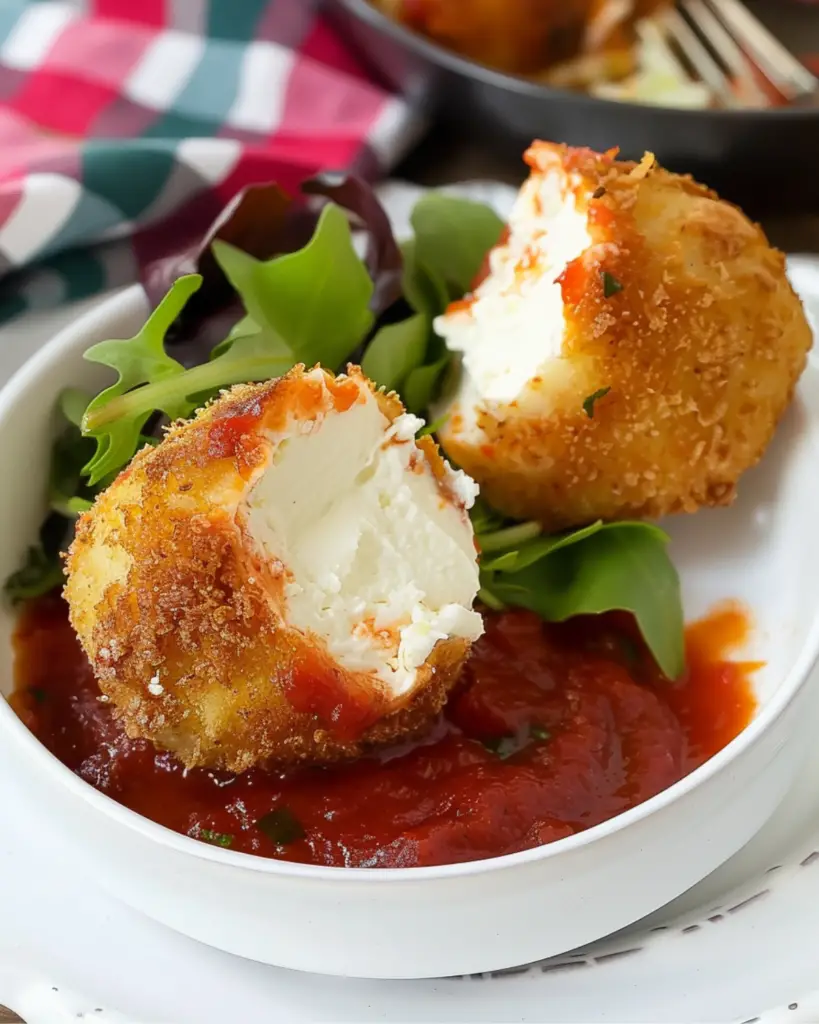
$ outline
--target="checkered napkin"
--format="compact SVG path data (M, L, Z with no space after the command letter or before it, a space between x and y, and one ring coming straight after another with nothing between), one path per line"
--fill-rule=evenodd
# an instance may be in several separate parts
M420 124L403 102L375 86L319 13L317 0L0 0L0 320L30 309L59 303L136 280L141 266L167 252L180 238L206 226L239 188L270 179L292 192L305 176L327 168L350 168L373 178L391 165L417 134Z

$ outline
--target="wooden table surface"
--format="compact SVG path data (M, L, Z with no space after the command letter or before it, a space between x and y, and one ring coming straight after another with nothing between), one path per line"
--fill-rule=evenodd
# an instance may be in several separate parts
M482 147L455 137L450 129L433 129L396 171L397 176L429 186L472 179L494 179L518 185L523 179L525 170L521 161L510 160L493 152L490 147ZM757 0L747 3L796 54L819 53L819 4L799 3L792 0ZM765 218L763 225L772 243L787 252L819 253L819 209L795 216Z

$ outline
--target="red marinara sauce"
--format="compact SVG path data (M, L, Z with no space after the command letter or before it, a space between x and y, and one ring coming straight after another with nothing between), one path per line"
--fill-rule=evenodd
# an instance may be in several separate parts
M726 652L743 639L748 625L741 610L727 606L687 629L688 673L676 684L659 677L628 616L608 615L547 626L529 612L488 613L485 636L477 643L462 680L439 721L425 738L353 763L280 772L255 769L238 776L201 769L185 772L171 755L125 737L100 693L68 622L65 602L56 595L33 603L22 615L15 637L17 688L10 702L22 720L55 756L90 784L135 811L178 832L244 852L324 865L397 867L451 863L505 854L546 843L600 823L665 789L717 752L747 724L756 705L749 679L756 665L727 661ZM278 811L279 830L272 835L255 824L272 811Z

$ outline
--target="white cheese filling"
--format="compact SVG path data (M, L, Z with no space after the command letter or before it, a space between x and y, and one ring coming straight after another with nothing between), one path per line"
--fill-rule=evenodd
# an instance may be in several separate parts
M560 357L565 326L564 306L560 284L555 281L569 263L584 252L591 244L585 213L577 212L572 185L564 170L558 168L531 175L519 193L509 219L509 239L490 253L490 273L477 289L468 308L454 310L437 318L434 327L451 351L463 353L463 370L470 379L471 389L481 400L508 402L517 398L530 380L543 372L550 360Z
M322 638L330 654L347 670L375 674L388 685L395 698L412 690L418 672L439 640L454 637L475 640L482 632L482 616L471 609L479 587L472 528L465 510L475 498L475 485L462 474L453 474L449 482L457 503L446 500L414 439L421 421L407 413L390 425L371 393L362 387L367 399L341 413L330 411L305 431L292 423L293 433L279 442L272 461L247 498L247 516L250 532L269 558L281 561L289 574L285 590L287 623Z

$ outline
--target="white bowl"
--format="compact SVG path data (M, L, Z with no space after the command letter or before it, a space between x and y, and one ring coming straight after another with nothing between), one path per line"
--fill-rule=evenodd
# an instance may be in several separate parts
M738 598L751 607L757 626L748 656L768 662L757 678L759 712L747 729L712 760L660 795L602 825L544 847L489 860L448 866L407 869L344 869L278 862L212 847L164 829L119 805L73 775L38 743L4 702L0 702L0 742L14 753L19 785L25 788L28 804L46 815L65 843L76 846L93 874L123 901L175 929L208 944L255 960L308 971L368 977L433 977L505 968L563 952L627 925L679 895L735 853L763 825L793 781L803 750L792 724L809 708L806 681L819 651L819 534L812 529L819 500L819 371L810 366L767 458L743 482L740 498L732 508L672 521L673 553L682 574L688 615L696 616L721 599ZM134 287L88 314L46 346L0 391L0 479L5 480L0 517L0 578L15 570L40 521L56 396L68 384L93 389L107 382L104 370L82 360L86 347L106 337L130 337L147 316L142 292ZM11 611L2 612L0 682L5 695L12 689Z

